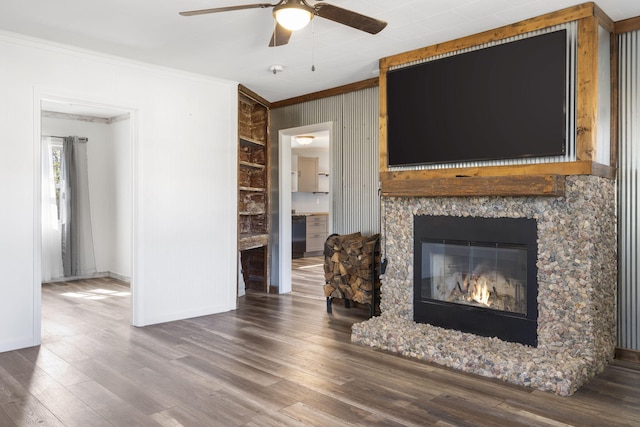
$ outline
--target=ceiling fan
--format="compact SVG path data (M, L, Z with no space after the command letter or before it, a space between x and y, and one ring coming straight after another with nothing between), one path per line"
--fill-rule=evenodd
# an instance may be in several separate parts
M276 27L269 43L270 47L279 46L287 44L293 31L300 29L307 25L314 16L318 16L371 34L376 34L386 27L387 23L383 21L360 14L356 12L321 2L311 5L305 0L279 0L277 4L264 3L241 5L180 12L181 16L189 16L214 13L256 8L273 8L273 15L276 21Z

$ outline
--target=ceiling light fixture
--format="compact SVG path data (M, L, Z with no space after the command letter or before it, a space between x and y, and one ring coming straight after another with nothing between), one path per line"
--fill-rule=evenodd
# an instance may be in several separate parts
M302 136L296 136L295 139L298 144L303 145L308 145L312 143L314 139L314 136L306 135Z
M298 30L303 28L310 22L314 15L314 9L306 4L305 4L303 0L287 0L282 4L274 7L273 14L278 24L290 31Z

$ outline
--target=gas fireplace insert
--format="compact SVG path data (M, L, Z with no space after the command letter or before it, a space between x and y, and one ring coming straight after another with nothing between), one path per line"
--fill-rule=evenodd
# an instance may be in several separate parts
M537 346L537 232L535 220L524 218L487 218L432 216L414 216L414 321L484 336L494 336L504 340L533 346Z

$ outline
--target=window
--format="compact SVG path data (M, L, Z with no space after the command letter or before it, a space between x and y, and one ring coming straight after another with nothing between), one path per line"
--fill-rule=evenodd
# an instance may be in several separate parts
M60 141L51 141L51 156L52 154L51 163L55 187L55 192L57 211L57 217L60 222L61 197L61 190L62 168L62 161L63 147L61 139Z

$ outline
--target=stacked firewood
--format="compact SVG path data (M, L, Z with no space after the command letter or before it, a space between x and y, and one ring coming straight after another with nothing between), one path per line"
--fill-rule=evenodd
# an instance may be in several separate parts
M325 278L324 293L327 298L339 298L365 304L373 305L375 301L379 301L379 293L380 283L376 268L380 263L379 235L365 236L358 232L353 234L343 235L333 235L328 238L325 244L324 257L324 264ZM375 300L371 298L375 293Z

